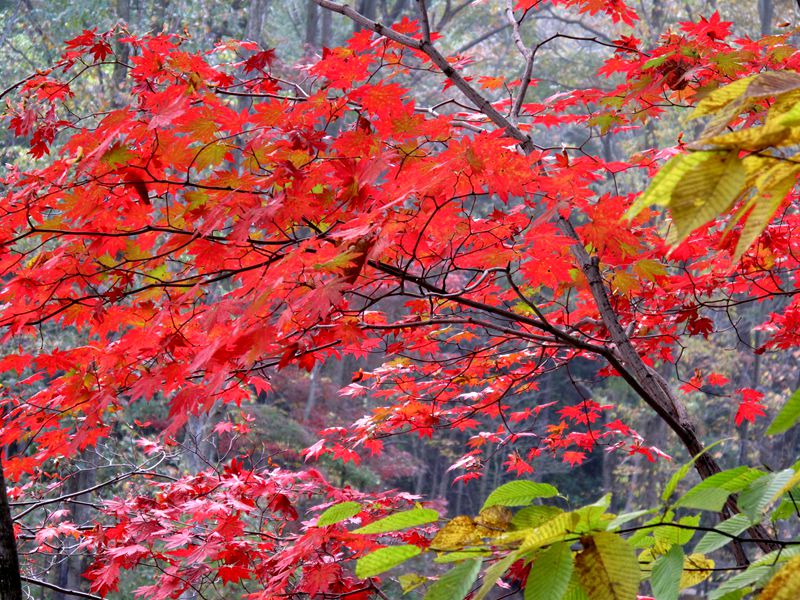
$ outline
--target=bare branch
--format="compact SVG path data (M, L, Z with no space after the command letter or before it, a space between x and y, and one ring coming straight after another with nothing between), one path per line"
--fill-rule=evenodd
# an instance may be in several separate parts
M431 42L431 31L428 12L426 5L426 0L416 0L422 29L423 40L429 43Z
M101 596L77 590L70 589L59 586L46 581L23 575L19 577L24 581L31 584L67 595L94 600L104 600Z

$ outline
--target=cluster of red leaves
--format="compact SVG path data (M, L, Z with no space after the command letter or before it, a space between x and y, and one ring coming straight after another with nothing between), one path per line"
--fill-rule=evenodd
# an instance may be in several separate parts
M660 160L680 150L648 151L623 162L542 148L523 156L503 131L487 129L465 135L462 125L475 114L436 115L420 109L394 77L415 61L432 70L428 56L363 31L307 69L307 86L290 86L269 74L274 54L247 43L228 43L204 55L186 52L176 36L126 37L132 56L130 103L74 124L65 106L77 68L109 58L108 36L89 31L72 41L59 67L26 80L8 111L11 128L30 139L32 156L55 155L33 170L9 169L0 201L0 324L5 332L0 371L21 379L1 392L0 446L26 439L26 450L6 461L10 479L39 474L49 460L78 453L109 433L122 408L137 400L163 398L170 407L165 436L177 433L189 418L219 402L240 403L269 388L268 369L295 364L308 370L321 360L383 352L390 358L342 392L383 404L349 427L331 429L307 453L308 459L325 453L357 461L359 446L380 453L384 437L408 430L427 437L443 427L473 432L469 451L455 466L477 477L487 442L508 448L507 468L523 475L542 452L579 465L599 442L653 459L658 452L593 400L545 412L553 399L537 393L535 379L577 358L592 360L614 350L586 280L577 267L570 242L554 223L558 216L579 216L576 235L596 254L618 318L648 362L672 361L677 340L716 333L703 301L736 297L754 300L797 289L800 217L789 213L769 228L740 265L727 264L718 253L736 243L712 223L696 232L671 253L645 210L632 224L620 220L635 195L595 191L623 171L656 170ZM165 578L141 593L152 598L174 597L200 580L256 580L271 594L358 589L338 565L338 556L355 556L365 548L339 528L286 531L299 497L320 490L340 498L314 474L251 473L236 465L221 474L204 473L161 486L157 495L118 500L107 507L117 523L88 537L98 555L91 577L101 593L116 586L118 571L155 558ZM666 34L658 47L644 50L632 35L622 39L600 72L621 81L611 90L582 89L523 104L520 119L534 140L552 126L581 126L607 133L624 132L663 113L665 101L692 103L700 92L764 68L798 69L800 57L784 38L728 40L729 25L713 17ZM771 316L767 348L800 346L797 302ZM623 1L576 0L557 3L630 24L635 18ZM61 326L79 341L60 349L27 343L44 326ZM764 414L759 398L749 395L741 403L736 423ZM250 535L247 525L255 509L267 519ZM241 94L254 94L250 107L229 100ZM403 21L398 30L416 36L414 23Z
M83 545L95 553L94 563L85 575L92 581L92 591L103 596L118 588L123 571L146 564L153 565L157 574L152 584L136 589L136 596L156 600L174 598L187 591L203 589L216 583L251 586L259 590L245 596L254 600L306 594L311 597L328 594L364 599L371 596L372 587L349 574L348 563L378 547L372 537L349 533L352 521L321 527L315 526L315 518L300 520L299 513L316 503L315 511L334 503L354 501L362 503L363 511L354 517L356 523L366 523L390 512L410 507L414 498L395 490L372 495L331 486L318 471L285 472L281 470L253 471L234 461L220 472L210 470L164 483L150 482L156 493L105 501L103 523L84 537Z

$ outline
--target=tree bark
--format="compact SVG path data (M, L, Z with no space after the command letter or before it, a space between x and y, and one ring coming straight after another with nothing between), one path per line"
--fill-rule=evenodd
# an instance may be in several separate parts
M23 600L18 553L14 534L13 523L6 491L6 485L2 465L2 458L0 458L0 600Z

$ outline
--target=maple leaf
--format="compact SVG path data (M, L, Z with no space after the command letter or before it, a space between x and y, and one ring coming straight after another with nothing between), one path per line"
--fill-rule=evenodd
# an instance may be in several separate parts
M563 462L567 463L571 466L581 465L586 459L586 453L577 451L564 451L562 458Z
M533 467L527 462L521 458L517 452L509 454L507 460L503 463L506 467L508 472L514 472L519 477L534 472Z
M246 565L221 565L217 571L218 574L224 584L233 583L237 583L242 580L250 579L252 575L250 568Z
M307 593L311 597L329 592L333 583L339 580L341 575L341 566L335 562L330 562L318 563L310 566L304 570L301 583L297 588L298 591Z
M739 405L735 417L735 422L736 426L740 426L745 421L755 423L756 418L767 414L765 413L766 405L757 402L747 401L742 401Z

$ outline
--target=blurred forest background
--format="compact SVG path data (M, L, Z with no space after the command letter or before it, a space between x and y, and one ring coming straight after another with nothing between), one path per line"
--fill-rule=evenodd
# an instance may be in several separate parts
M118 26L138 34L157 31L184 33L191 49L209 49L221 39L247 39L278 51L278 70L301 85L305 73L294 66L310 62L326 48L341 44L354 33L353 23L304 0L0 0L0 91L56 61L66 41L86 29L106 30ZM797 351L760 353L762 334L757 328L782 299L758 303L705 302L705 316L714 321L714 335L694 338L677 352L681 360L663 373L676 388L682 388L689 410L702 417L701 438L710 443L736 431L736 437L714 448L724 468L747 463L778 470L794 462L800 443L798 427L774 438L761 435L769 420L733 428L736 405L729 395L739 388L753 388L764 394L772 413L787 394L800 387L800 363ZM388 357L378 354L358 363L351 359L328 362L309 373L288 369L269 374L275 391L244 407L247 417L219 405L209 414L193 418L162 468L187 473L220 462L246 449L264 463L300 467L302 450L314 443L322 427L346 426L370 410L369 400L339 396L338 389L359 378L359 370L378 367ZM585 398L618 406L616 415L674 459L649 463L645 457L596 451L583 465L573 468L542 456L535 463L534 479L552 482L575 502L591 501L605 491L615 491L619 511L655 505L664 480L686 456L665 425L637 401L627 387L597 377L595 364L575 362L541 380L538 391L510 401L518 409L554 401L573 403ZM430 438L399 437L388 441L385 455L358 465L327 462L322 465L333 483L368 489L397 488L438 500L450 515L477 512L488 491L515 475L507 473L508 451L499 447L488 453L482 480L453 485L460 470L449 468L470 448L472 433L447 428ZM504 13L504 0L429 0L434 29L441 33L440 48L452 54L468 54L474 61L464 68L470 73L518 76L522 67ZM721 19L733 22L736 35L753 37L800 25L800 11L794 0L640 0L632 2L644 17L635 33L646 45L675 24L719 11ZM613 50L594 43L563 38L542 48L536 64L537 87L529 92L529 101L539 101L565 89L611 86L596 76L597 67ZM612 162L641 149L674 145L681 130L691 137L695 126L678 107L639 131L587 139L586 127L550 129L547 143L537 140L538 145L582 147ZM64 467L67 493L89 488L131 468L142 459L130 435L121 433ZM615 33L608 23L544 8L526 31L531 43L560 33L609 42L631 32L623 24ZM116 65L76 91L74 111L94 112L117 105L126 68ZM82 557L66 544L42 566L43 577L65 588L87 589L80 575ZM386 24L415 16L414 0L358 0L357 10ZM132 405L126 421L140 423L145 433L156 434L163 426L167 408L154 403ZM24 162L27 145L5 130L0 133L0 159L3 163ZM414 84L420 105L430 105L424 94L441 98L441 83L420 74ZM687 386L696 369L721 375L728 382L710 389ZM222 422L251 417L252 433L240 440ZM91 506L74 505L74 522L90 526ZM621 178L617 182L632 191L645 188L646 181ZM74 333L51 330L48 337L56 344ZM107 486L100 494L112 497L116 486L135 484L122 482Z

